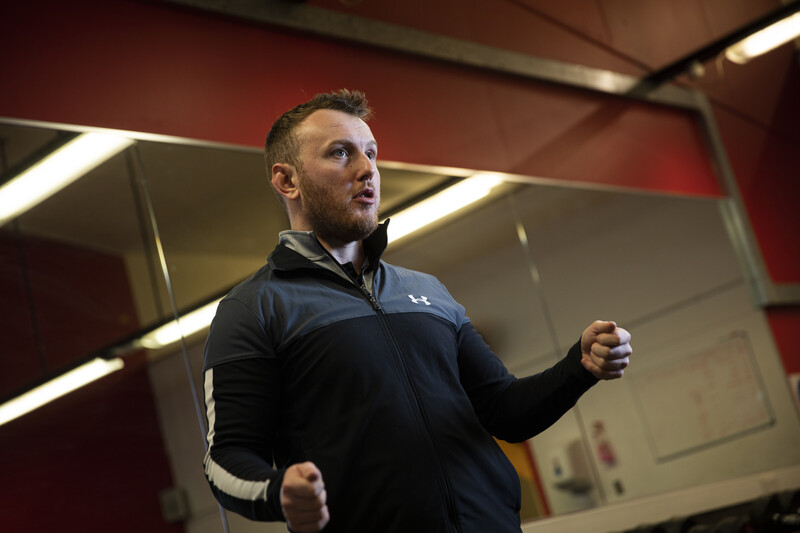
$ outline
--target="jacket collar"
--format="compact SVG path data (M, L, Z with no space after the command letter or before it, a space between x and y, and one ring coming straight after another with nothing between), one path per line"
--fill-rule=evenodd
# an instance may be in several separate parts
M277 270L284 271L290 271L305 268L321 267L338 273L341 269L318 240L313 231L286 230L279 234L280 242L268 258L268 263ZM369 236L363 241L366 255L366 264L376 268L388 243L387 231L389 220L383 223Z

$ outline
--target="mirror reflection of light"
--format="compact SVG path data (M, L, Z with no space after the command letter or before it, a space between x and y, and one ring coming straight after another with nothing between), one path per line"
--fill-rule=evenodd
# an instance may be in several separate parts
M196 310L181 316L179 320L174 320L162 326L143 336L138 342L142 347L150 349L156 349L164 347L176 342L182 338L190 335L208 327L212 320L216 312L220 299L218 299Z
M389 238L390 242L409 234L438 219L444 217L461 209L488 195L502 180L499 176L490 174L476 174L391 217L391 223L389 229ZM174 343L209 326L216 312L220 298L202 307L164 325L142 336L138 341L139 346L149 349L159 349Z
M476 174L392 216L388 231L389 242L397 240L435 221L461 209L488 195L494 187L502 183L502 179L498 176L490 174Z
M4 424L40 407L110 373L122 369L124 365L123 359L117 358L108 360L97 358L55 378L48 382L16 397L0 406L0 425Z
M113 134L99 133L84 133L53 152L5 184L0 189L0 225L28 210L61 190L105 161L109 159L134 143L132 139Z

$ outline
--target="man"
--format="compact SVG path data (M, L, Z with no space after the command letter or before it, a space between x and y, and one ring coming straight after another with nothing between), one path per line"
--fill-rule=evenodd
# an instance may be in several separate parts
M292 231L281 232L280 242L260 271L237 287L221 302L207 341L204 375L209 434L205 468L212 489L222 505L254 520L286 520L291 531L362 532L519 532L520 479L490 435L513 442L527 439L551 425L599 379L621 378L630 358L630 335L612 322L593 322L562 361L540 374L519 380L509 374L476 332L461 308L434 277L389 265L379 259L386 245L386 224L378 225L380 178L376 163L378 146L366 122L370 112L363 94L346 90L317 96L279 117L266 139L266 163L273 187L287 210Z

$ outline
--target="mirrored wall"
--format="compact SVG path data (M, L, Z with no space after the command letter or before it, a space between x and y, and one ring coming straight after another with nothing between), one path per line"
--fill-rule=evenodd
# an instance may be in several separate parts
M496 186L484 199L389 244L385 261L433 274L443 281L498 356L518 376L537 372L556 362L594 319L613 319L634 334L632 365L622 381L600 383L549 430L523 444L501 444L521 476L524 521L568 513L780 468L800 461L800 426L776 349L761 311L752 303L720 212L719 200L547 185L516 177ZM88 520L102 530L215 532L284 531L286 526L255 524L230 514L222 518L201 471L204 451L200 373L207 322L196 332L159 344L147 341L157 329L212 303L263 265L288 222L265 177L261 151L231 146L209 146L172 139L150 138L136 141L55 193L0 226L0 285L4 338L0 396L6 400L94 359L121 360L125 367L0 427L0 465L9 484L18 488L0 507L13 526L38 520L35 530L55 529L66 523L85 523L87 497L105 502ZM0 125L3 182L8 182L46 154L75 138L81 131L15 124ZM469 175L386 163L382 168L382 212L390 217ZM50 513L36 512L42 497L55 502Z

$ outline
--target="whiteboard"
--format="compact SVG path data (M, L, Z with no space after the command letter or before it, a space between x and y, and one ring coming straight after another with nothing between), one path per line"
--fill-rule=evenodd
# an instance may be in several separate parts
M754 362L752 348L745 332L735 332L712 348L672 360L667 364L642 372L631 380L638 409L643 419L656 460L666 461L770 426L775 420Z

